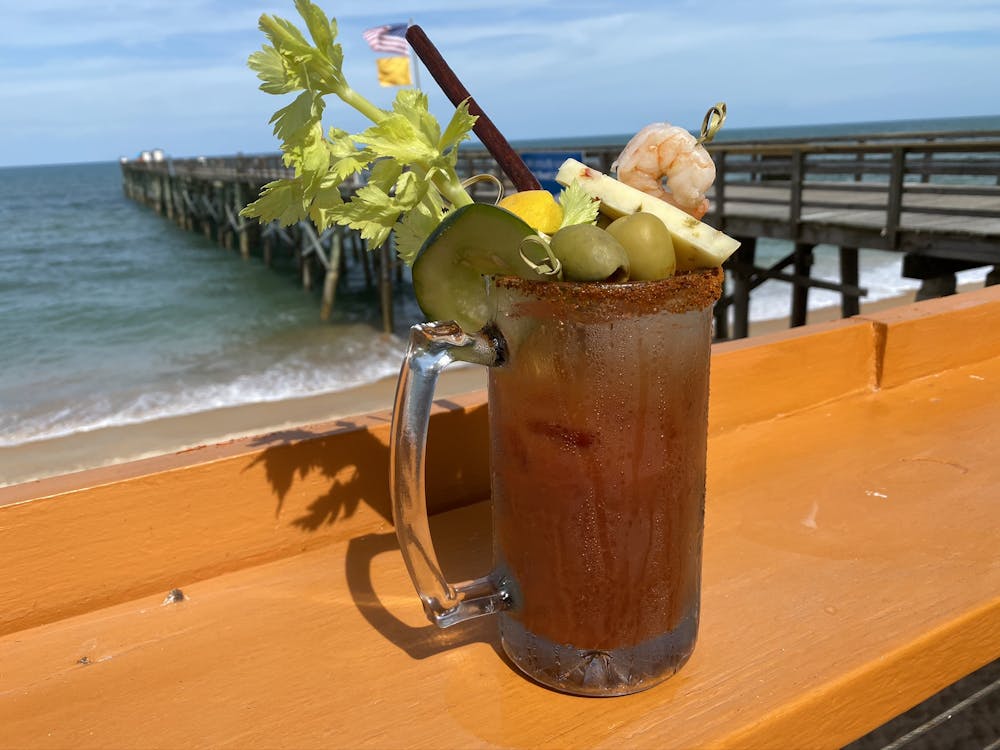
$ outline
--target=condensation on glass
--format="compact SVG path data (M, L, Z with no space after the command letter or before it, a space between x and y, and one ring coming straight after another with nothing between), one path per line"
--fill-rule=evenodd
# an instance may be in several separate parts
M415 325L397 391L392 440L392 487L395 521L403 556L429 619L443 627L480 615L498 613L502 646L516 666L540 683L568 693L601 696L623 695L651 687L677 671L693 651L698 627L712 307L721 290L721 270L684 274L663 281L628 284L580 284L500 278L490 279L491 322L471 336L450 322ZM427 522L423 480L426 431L436 374L456 359L488 365L493 515L494 570L481 578L455 585L444 580L432 547Z

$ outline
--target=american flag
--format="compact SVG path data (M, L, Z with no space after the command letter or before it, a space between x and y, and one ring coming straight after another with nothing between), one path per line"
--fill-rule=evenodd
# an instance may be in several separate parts
M368 29L363 32L363 36L373 51L401 55L409 55L409 47L405 37L408 26L405 22L396 24L388 24Z

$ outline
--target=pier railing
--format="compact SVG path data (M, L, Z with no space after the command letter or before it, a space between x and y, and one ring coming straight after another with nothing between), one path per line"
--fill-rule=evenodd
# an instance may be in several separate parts
M1000 131L967 131L828 136L821 139L794 138L777 141L737 141L712 143L709 148L718 168L711 215L726 220L728 200L737 205L751 203L761 206L787 206L789 223L801 221L804 209L817 208L855 209L867 212L880 207L885 212L883 249L891 249L899 230L902 211L991 218L1000 217L1000 208L982 200L983 207L968 207L955 200L930 202L916 197L929 195L995 197L1000 181ZM215 180L241 180L253 185L293 175L277 154L169 159L161 162L125 162L127 169ZM484 149L468 148L461 150L457 170L463 178L488 172L505 180L495 161ZM584 161L607 173L624 145L619 142L579 149ZM768 192L752 194L733 192L743 186L766 187ZM826 194L839 192L849 196L867 192L867 199L838 199ZM344 187L350 189L364 183L358 175Z
M724 222L733 217L754 214L765 218L786 219L788 237L795 240L799 222L809 219L828 222L831 217L816 216L816 209L861 212L851 218L870 247L891 250L908 249L900 243L904 212L910 214L913 227L937 226L915 216L1000 219L1000 138L953 141L889 140L863 143L781 144L720 144L712 148L717 170L712 214ZM864 230L872 228L877 222L878 236L871 236ZM969 240L976 241L976 233L972 230ZM781 207L777 212L770 210L771 205ZM872 213L881 213L879 222Z
M821 142L712 144L717 174L708 222L741 239L743 245L728 265L733 289L717 310L718 328L725 329L724 308L734 306L733 336L747 335L750 290L771 278L792 283L791 324L806 323L808 290L817 287L841 292L843 316L856 314L865 291L858 283L858 248L903 252L902 275L923 281L919 299L955 292L955 272L967 269L1000 264L1000 133L969 133L953 135L931 134L889 137L842 138ZM840 282L815 279L811 274L814 248L821 244L835 245L839 254ZM793 241L794 251L766 269L755 264L756 239L762 237Z
M781 279L792 284L792 325L805 323L808 289L818 287L841 292L843 315L855 314L865 290L858 284L858 248L904 252L903 274L926 281L923 297L954 291L954 272L971 267L1000 264L1000 130L849 135L760 141L716 141L708 147L718 167L708 222L741 239L742 247L726 266L734 289L718 306L717 324L720 334L728 336L728 307L734 307L733 336L747 334L750 291L767 279ZM273 226L259 229L239 217L239 211L268 181L292 175L277 154L122 162L126 193L192 229L198 229L226 244L237 238L244 255L257 240L288 240L302 265L304 284L309 287L311 261L318 261L326 275L323 310L329 311L337 276L334 258L344 240L360 245L360 240L344 232L317 233L305 222L288 232ZM491 156L482 148L468 147L460 150L457 168L462 178L485 173L499 177L508 191L513 189ZM840 253L841 281L814 279L810 273L815 245L834 244ZM795 251L767 269L755 265L756 239L762 237L791 240ZM607 173L625 144L608 143L577 148L581 160ZM486 182L472 187L476 200L493 201L497 192ZM383 288L381 298L387 328L391 328L391 295ZM566 145L522 150L534 154L571 151ZM345 194L364 183L359 175L345 186ZM391 254L377 261L391 267Z

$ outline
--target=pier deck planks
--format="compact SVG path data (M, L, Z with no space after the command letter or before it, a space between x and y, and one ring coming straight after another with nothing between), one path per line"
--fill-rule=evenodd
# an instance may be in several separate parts
M831 244L854 254L859 247L920 255L925 280L940 270L941 277L953 276L955 262L976 265L1000 265L1000 131L958 133L912 133L744 143L714 143L710 147L718 172L707 222L740 239L767 237L793 241L800 247ZM230 243L236 231L245 256L248 252L247 222L233 222L233 211L270 180L291 175L277 156L178 160L154 164L123 163L126 192L135 199L152 204L190 229L219 234L221 242ZM460 152L457 169L462 178L485 172L494 174L512 188L492 158L483 150L465 149ZM607 173L624 143L580 149L584 162ZM809 287L816 285L808 264L799 263L791 294L803 311ZM726 269L731 277L749 274L734 285L748 295L764 270L742 262ZM864 279L844 278L838 286L844 297L844 310L853 310ZM379 275L386 331L392 329L390 274ZM747 331L748 300L735 306L734 331ZM724 308L733 300L727 299L716 310L717 333L724 339L729 329ZM317 271L328 273L322 309L330 310L334 285L328 263ZM311 286L310 266L324 253L311 253L302 258L304 286ZM201 197L201 205L191 205L185 184ZM492 202L494 192L475 197ZM381 263L394 262L380 253Z
M1000 239L1000 191L997 196L908 192L902 208L899 228L904 231L912 229L950 231L962 229L969 234ZM806 187L803 192L803 208L800 221L817 221L862 230L881 229L885 223L886 193L867 191L850 192L841 190L825 190L820 187ZM724 220L728 226L742 218L789 221L789 187L762 185L727 185ZM825 206L812 208L810 204L844 204L844 208ZM882 240L873 234L867 241L876 247ZM846 206L870 205L870 212ZM977 216L972 212L990 212L997 216Z

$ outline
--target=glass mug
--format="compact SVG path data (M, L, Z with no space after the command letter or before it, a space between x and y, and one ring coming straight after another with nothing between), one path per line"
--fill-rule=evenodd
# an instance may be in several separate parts
M657 281L619 284L530 281L507 276L487 279L491 321L477 334L468 335L452 322L414 325L397 387L391 439L391 479L394 519L403 557L429 619L442 628L484 614L498 614L502 647L514 664L533 679L556 690L579 695L610 696L638 692L665 680L687 661L695 644L699 615L712 307L721 292L722 270L713 268ZM435 381L444 366L459 360L487 365L493 519L493 571L482 578L454 585L445 581L431 544L424 493L424 447Z

